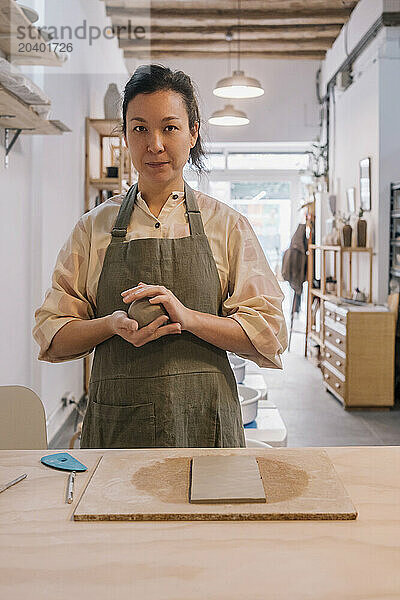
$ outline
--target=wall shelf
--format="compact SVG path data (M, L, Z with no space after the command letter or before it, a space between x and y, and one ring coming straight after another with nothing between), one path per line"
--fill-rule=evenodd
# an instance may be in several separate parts
M319 345L322 346L323 344L322 338L315 332L312 331L308 333L308 337L314 341Z
M31 23L15 0L0 0L0 48L4 53L9 61L16 64L27 65L61 66L64 62L52 48L51 42L44 39L38 29ZM26 38L18 39L19 32L26 33ZM24 51L20 53L19 48L20 42L24 43ZM29 42L31 46L26 50L25 42ZM35 39L28 39L28 32L33 38ZM33 49L36 45L38 49Z
M312 244L309 249L314 249L328 251L332 251L346 253L372 252L372 249L367 247L352 247L338 246L318 245Z
M343 288L343 254L348 255L349 281L348 290L352 292L352 254L368 254L369 258L369 291L368 302L372 302L372 271L373 249L369 247L350 247L309 244L309 267L313 269L314 261L314 251L321 251L321 289L312 295L324 298L330 298L326 291L326 254L329 252L335 252L334 265L334 277L337 281L336 293L329 296L333 297L344 297ZM311 283L309 280L310 290L310 294L314 288L311 288Z
M38 135L60 135L65 131L69 131L69 129L59 121L47 120L42 118L34 111L32 107L26 104L6 89L0 86L0 128L14 129L16 130L20 129L23 134Z
M90 186L92 186L98 190L106 190L108 191L119 190L120 183L118 178L104 178L96 179L90 178Z
M109 119L90 119L90 126L96 130L98 134L104 137L119 137L121 130L121 123L119 120Z
M338 299L336 295L330 294L323 294L320 289L312 288L311 290L311 294L314 296L318 297L321 299L328 301L334 302Z

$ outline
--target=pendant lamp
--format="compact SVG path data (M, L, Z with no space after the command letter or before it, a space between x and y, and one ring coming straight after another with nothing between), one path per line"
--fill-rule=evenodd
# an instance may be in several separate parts
M224 98L251 98L258 97L264 94L264 90L262 88L260 83L257 79L246 76L243 70L235 70L231 76L219 80L213 92L216 96Z
M237 70L234 70L232 75L221 79L217 83L213 91L214 95L225 98L251 98L258 97L264 94L264 90L258 80L254 78L246 76L243 70L240 70L240 0L238 0L238 47ZM228 31L226 37L229 42L232 40L232 35L231 31ZM229 71L230 69L230 45L229 47Z
M212 115L208 120L209 124L224 126L247 125L249 122L249 120L244 112L240 110L234 108L232 104L228 104L221 110L214 111Z

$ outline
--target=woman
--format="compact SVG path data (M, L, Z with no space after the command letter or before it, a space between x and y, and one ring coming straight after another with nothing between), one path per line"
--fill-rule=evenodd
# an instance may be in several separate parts
M199 111L190 78L181 71L174 72L160 65L140 66L126 85L123 106L123 134L139 179L124 196L112 198L82 216L59 255L52 284L43 304L35 313L36 323L33 333L41 348L39 359L57 362L83 357L95 349L89 389L89 403L83 424L81 448L199 447L238 447L246 445L235 379L226 354L227 349L262 365L281 369L280 353L286 348L286 329L281 307L282 293L267 263L254 233L246 219L231 208L204 194L192 190L183 179L183 169L189 158L195 166L201 167L203 152L201 144ZM168 314L139 329L137 322L126 316L129 303L147 297L152 304L162 304Z

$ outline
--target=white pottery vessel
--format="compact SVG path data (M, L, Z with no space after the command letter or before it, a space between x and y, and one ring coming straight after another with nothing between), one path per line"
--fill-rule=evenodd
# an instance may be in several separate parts
M238 383L238 391L242 414L243 424L245 425L254 421L257 415L258 407L258 402L261 397L261 392L258 390Z
M234 373L236 380L238 384L242 384L245 378L246 360L238 356L233 353L228 352L228 358Z

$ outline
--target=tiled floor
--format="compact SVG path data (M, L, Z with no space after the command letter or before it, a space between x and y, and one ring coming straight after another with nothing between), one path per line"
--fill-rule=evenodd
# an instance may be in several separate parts
M400 445L400 407L396 406L389 410L345 410L339 401L331 394L323 389L321 371L304 358L304 335L295 333L292 338L292 348L290 353L286 352L284 356L284 371L264 369L263 373L268 386L268 396L277 406L288 431L287 447L316 446L379 445ZM301 329L303 325L300 321L295 321L295 329Z
M288 431L287 443L288 447L316 446L379 445L400 445L400 405L390 410L366 410L348 411L329 393L323 388L320 370L304 358L304 334L294 333L292 339L292 348L290 353L286 352L284 356L284 371L267 369L263 370L268 389L268 396L277 406ZM73 432L73 422L65 426L51 447L56 448L67 448ZM295 330L304 330L304 321L300 318L295 321ZM286 313L289 309L290 295L288 295L285 303Z

